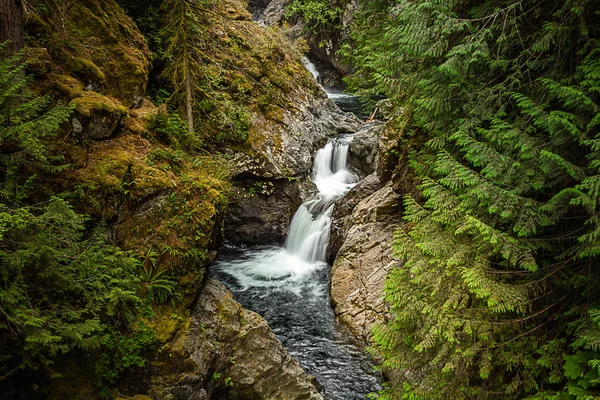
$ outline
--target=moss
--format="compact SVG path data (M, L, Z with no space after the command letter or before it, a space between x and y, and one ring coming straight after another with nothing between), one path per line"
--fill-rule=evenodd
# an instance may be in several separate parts
M81 57L65 54L57 60L62 67L69 71L84 82L90 82L96 85L104 85L106 81L106 78L103 72L91 60Z
M82 96L76 98L71 101L71 104L75 106L76 111L82 115L89 117L95 112L99 111L104 112L112 113L117 115L124 116L128 114L127 108L123 107L119 102L112 98L94 92L88 91L82 94Z
M283 123L284 119L284 110L280 107L276 106L272 106L266 114L267 118L275 122L279 123Z
M56 89L69 100L81 96L85 93L83 84L77 79L69 75L63 74L52 74L45 80L52 88Z
M167 305L162 305L160 306L154 306L154 312L155 314L153 318L147 321L148 325L155 330L158 342L162 344L167 344L173 339L177 332L183 331L187 331L191 322L191 318L187 309L182 307L175 309Z
M150 62L150 53L144 40L134 23L113 0L99 2L87 0L66 3L59 0L44 0L44 8L36 7L41 1L32 0L32 6L28 10L28 32L42 32L28 37L31 45L41 47L51 44L49 50L55 62L55 69L78 78L86 85L91 82L103 93L119 100L128 108L136 104L142 99L145 89ZM48 27L44 31L39 27Z

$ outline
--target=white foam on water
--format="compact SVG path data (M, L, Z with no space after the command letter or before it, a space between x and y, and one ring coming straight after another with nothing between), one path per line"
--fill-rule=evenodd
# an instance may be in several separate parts
M284 248L270 248L233 260L217 262L213 267L235 278L243 290L252 287L273 288L297 293L308 292L323 293L316 278L311 282L315 272L328 266L325 261L331 223L331 216L335 202L351 189L357 182L357 177L347 169L348 149L352 136L343 136L329 141L323 149L319 150L314 159L312 178L319 191L317 195L303 203L293 216Z

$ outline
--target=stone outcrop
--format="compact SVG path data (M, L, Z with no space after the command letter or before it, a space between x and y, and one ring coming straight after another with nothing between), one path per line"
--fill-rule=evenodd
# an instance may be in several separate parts
M230 202L229 211L225 220L225 239L234 245L246 245L280 243L284 241L292 215L301 203L314 191L308 179L316 151L324 145L328 138L340 134L358 131L361 122L352 114L343 112L319 90L314 95L305 93L303 101L301 96L296 97L297 105L295 109L284 112L281 124L264 123L262 131L256 130L250 141L252 146L249 150L233 154L234 178L238 183Z
M351 169L361 174L359 175L366 176L371 174L377 169L377 163L380 137L384 127L382 122L366 123L353 135L353 139L349 146L348 157L348 164Z
M286 8L291 1L292 0L256 0L251 2L254 4L253 12L255 19L269 26L275 25L282 21L286 12Z
M381 187L380 182L376 174L371 174L362 180L355 186L341 199L336 203L332 214L330 236L327 252L327 259L332 265L339 251L345 240L348 232L353 223L352 213L357 204L377 191Z
M192 310L191 322L186 330L178 332L172 341L169 355L155 364L155 374L152 380L150 395L152 399L165 400L243 399L247 400L272 399L323 400L315 385L316 379L305 373L298 363L283 346L264 319L254 312L243 309L232 297L231 293L218 281L207 279Z
M298 181L280 180L275 181L247 180L243 185L239 185L233 188L224 228L224 236L231 245L262 245L272 243L283 243L287 235L287 229L292 216L304 200L315 192L316 188L310 180Z
M384 187L359 202L353 209L351 216L344 223L347 231L332 268L331 279L331 298L337 318L348 327L353 334L364 342L368 342L373 324L385 322L388 311L383 298L383 289L387 273L397 262L392 255L392 245L393 233L397 226L398 215L401 198L393 189L390 181ZM363 189L371 186L376 179L373 174L364 184Z
M267 121L255 121L255 133L250 137L251 150L236 153L234 157L234 176L242 179L247 178L282 179L305 177L312 167L312 160L316 151L324 145L328 137L343 133L356 132L360 126L360 121L352 114L342 112L320 89L316 88L316 93L299 93L303 97L297 97L294 109L284 111L280 124L274 124Z

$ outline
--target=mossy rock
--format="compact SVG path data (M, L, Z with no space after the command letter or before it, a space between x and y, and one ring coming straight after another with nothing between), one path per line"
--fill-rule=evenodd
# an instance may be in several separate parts
M110 138L114 134L121 119L128 114L128 110L115 100L97 93L89 91L83 93L83 95L72 100L70 104L75 108L75 115L72 119L73 129L74 133L84 138L98 140Z
M119 100L127 108L137 106L142 102L147 82L150 63L150 52L143 37L134 23L114 0L97 1L83 0L68 3L58 0L33 0L28 10L26 32L28 36L28 44L34 47L43 47L51 45L48 49L54 62L55 71L76 77L87 87Z
M57 60L60 64L62 68L67 70L91 89L98 90L104 86L106 82L106 78L103 72L98 67L96 64L87 58L75 56L68 54L62 54L62 56Z
M50 90L54 90L61 98L65 98L69 100L73 99L77 97L83 96L85 92L83 83L74 77L66 74L61 74L51 73L43 82L48 86Z
M33 75L37 78L43 78L47 76L51 70L51 58L46 48L33 48L27 47L24 51L24 59L27 73Z

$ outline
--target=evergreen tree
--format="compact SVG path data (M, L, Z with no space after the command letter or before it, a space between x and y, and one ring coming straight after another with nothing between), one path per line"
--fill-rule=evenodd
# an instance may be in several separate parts
M202 59L202 52L199 43L203 35L201 18L207 12L201 8L212 0L164 0L162 7L166 11L168 24L167 28L172 35L167 50L169 64L165 72L177 89L185 91L185 106L189 135L194 133L194 92L203 70Z
M25 75L25 65L21 63L22 58L22 51L5 57L0 60L0 183L0 194L5 200L20 196L16 192L24 179L31 179L31 176L25 176L21 170L26 162L33 166L47 170L57 171L65 166L58 165L64 158L51 152L52 144L49 139L53 137L72 112L71 108L60 104L49 108L51 100L49 96L33 97L28 88L29 79ZM0 54L6 55L6 43L0 45Z
M597 1L538 2L528 1L487 1L479 4L437 0L428 2L380 0L363 4L354 33L357 47L350 57L358 69L349 86L365 94L384 93L413 116L406 125L408 135L426 135L428 142L409 156L424 200L405 198L405 227L397 232L394 247L404 263L389 274L385 290L394 318L376 330L375 337L386 367L404 371L395 387L383 393L382 398L503 398L593 399L600 395L598 292L600 288L598 205L599 198L598 163L600 120L600 31Z

